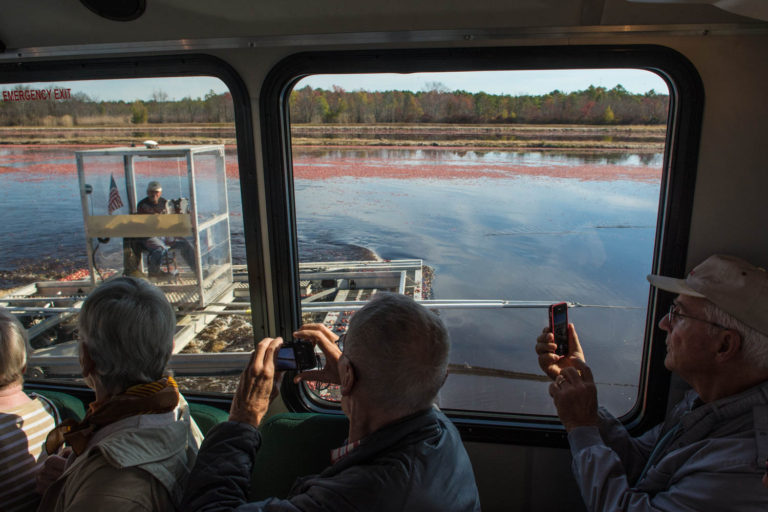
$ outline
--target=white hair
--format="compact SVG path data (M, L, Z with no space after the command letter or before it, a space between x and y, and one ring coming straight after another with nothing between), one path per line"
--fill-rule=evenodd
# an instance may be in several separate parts
M446 377L450 344L447 330L439 317L407 296L389 293L378 293L352 317L346 337L344 351L355 369L356 382L369 397L381 406L414 412L428 408L433 404Z
M101 384L112 394L120 393L132 385L151 382L161 378L172 352L176 320L174 310L161 290L145 280L128 277L120 277L105 282L93 291L83 304L78 321L78 328L82 342L86 345Z
M768 370L768 336L747 325L736 318L732 315L724 311L712 303L708 301L704 308L704 314L707 320L729 329L733 329L739 333L741 337L741 349L743 352L745 362L761 370ZM712 336L717 334L718 327L713 325L708 325L708 333Z
M0 389L23 380L23 374L26 364L29 347L27 332L16 317L2 308L0 308Z

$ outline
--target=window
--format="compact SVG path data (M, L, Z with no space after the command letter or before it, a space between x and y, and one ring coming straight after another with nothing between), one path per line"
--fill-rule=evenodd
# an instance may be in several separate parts
M649 312L649 286L644 276L656 269L665 232L659 219L677 225L675 210L668 202L674 181L670 169L670 119L686 118L669 87L670 74L639 62L601 60L585 49L581 65L567 69L554 50L536 49L537 56L499 57L505 50L481 51L446 51L442 62L435 55L371 54L297 56L274 70L262 108L279 109L287 128L284 143L292 152L282 163L295 216L287 215L289 240L295 228L297 321L323 321L342 335L354 310L377 290L403 291L437 310L449 329L453 344L448 378L439 398L441 407L466 418L543 418L555 412L533 350L536 337L547 324L547 305L565 300L597 380L601 403L620 416L632 412L646 388L645 359L655 320ZM297 392L310 407L330 407L339 396L330 389L309 387ZM270 104L280 86L291 90L285 103Z
M75 324L81 303L94 284L117 274L145 277L161 288L177 311L178 322L171 364L183 389L233 392L239 372L253 347L254 336L247 275L237 140L234 121L237 109L230 86L220 78L202 73L188 76L120 79L116 78L39 82L3 83L0 110L0 187L4 209L0 240L4 249L0 255L0 305L9 309L27 327L34 351L29 360L30 377L50 379L79 378ZM153 192L166 200L149 199ZM118 73L90 70L97 75ZM183 65L173 63L184 73Z

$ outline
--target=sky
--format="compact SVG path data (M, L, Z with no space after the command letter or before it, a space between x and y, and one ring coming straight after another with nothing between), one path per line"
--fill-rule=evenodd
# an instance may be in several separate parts
M409 90L414 92L426 90L426 84L433 82L442 83L449 91L462 90L473 93L484 92L491 94L529 95L539 95L549 93L556 89L566 93L586 89L591 85L612 88L619 84L632 93L645 93L652 89L659 93L668 93L668 86L658 75L648 71L631 69L600 69L598 70L549 70L435 73L339 75L317 75L301 80L296 87L301 88L307 85L317 88L329 89L334 85L338 85L348 91L361 90L373 91L398 90Z
M556 89L565 93L586 89L591 85L612 88L619 84L632 93L645 93L652 89L659 93L668 93L667 85L659 76L649 71L630 69L600 69L594 70L487 71L481 72L333 75L316 75L301 80L296 87L301 88L309 85L315 88L331 89L334 84L348 91L365 90L369 91L408 90L415 92L426 90L429 83L441 83L448 91L461 90L477 93L521 95L525 94L538 95L548 93ZM96 101L119 101L150 100L155 92L161 91L168 95L168 100L179 100L186 97L202 98L211 90L218 94L228 91L226 85L216 77L191 77L140 79L101 80L23 84L33 89L57 88L70 88L72 94L83 92ZM11 90L18 84L2 84L0 90Z
M161 91L167 94L169 100L179 100L187 97L194 98L203 98L211 89L218 94L228 91L225 84L218 78L202 76L186 77L146 79L94 80L70 81L59 81L47 83L29 83L23 84L33 89L51 88L53 86L60 88L70 88L72 94L80 92L87 94L91 99L98 101L122 101L131 102L138 100L148 100L152 98L155 91ZM17 84L0 84L0 90L12 90Z

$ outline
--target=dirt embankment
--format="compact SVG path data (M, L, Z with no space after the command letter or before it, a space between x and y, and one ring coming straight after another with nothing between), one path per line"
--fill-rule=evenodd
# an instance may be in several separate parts
M426 124L310 125L292 125L292 145L297 146L391 146L476 147L519 149L604 149L642 151L661 151L667 133L665 125L643 126L530 125L470 125ZM165 144L225 144L232 145L236 143L234 125L210 124L182 125L160 124L145 124L126 126L23 127L0 127L0 144L102 144L127 145L149 139Z
M657 151L662 150L666 134L666 126L603 126L569 125L457 125L435 124L411 124L407 125L293 125L292 132L294 145L342 146L423 146L446 147L533 148L550 149L623 149Z

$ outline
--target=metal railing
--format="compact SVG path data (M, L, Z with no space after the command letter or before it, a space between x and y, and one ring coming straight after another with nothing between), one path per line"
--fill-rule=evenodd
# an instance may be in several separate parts
M192 354L173 354L168 367L182 375L220 375L242 370L250 358L250 352L222 352L214 353L209 352ZM545 309L551 305L552 301L475 300L474 300L458 299L454 300L423 300L418 302L427 308L443 310L456 309ZM29 366L52 369L55 374L69 373L79 376L79 362L76 355L31 355L28 361ZM353 301L342 302L302 302L302 312L332 312L355 311L363 307L367 302ZM225 315L250 315L250 308L227 310L194 310L184 312L188 315L218 316ZM44 314L49 313L76 312L80 308L28 308L22 306L6 308L16 313L38 311ZM634 309L643 309L637 306L589 305L572 302L566 302L571 307ZM213 303L209 306L218 306L237 307L250 306L249 302ZM471 372L471 368L466 369Z

